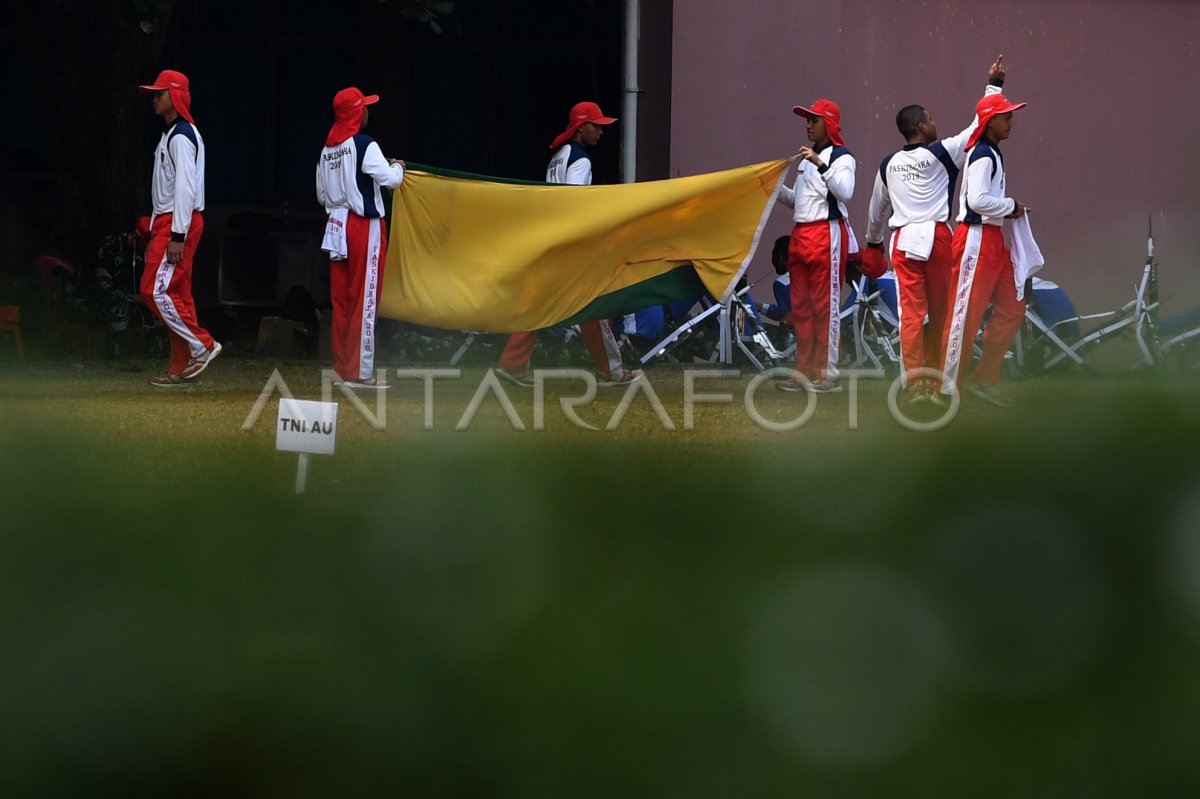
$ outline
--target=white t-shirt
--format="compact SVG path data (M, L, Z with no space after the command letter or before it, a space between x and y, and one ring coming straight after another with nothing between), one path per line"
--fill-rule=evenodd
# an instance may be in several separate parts
M583 146L573 141L569 141L556 151L549 163L546 175L546 182L556 184L590 185L592 181L592 173L591 162L586 150Z

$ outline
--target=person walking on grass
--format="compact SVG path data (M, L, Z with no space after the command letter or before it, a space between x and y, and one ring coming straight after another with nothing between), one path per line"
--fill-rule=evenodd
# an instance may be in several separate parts
M935 380L918 376L920 368L941 369L943 348L953 291L953 234L950 227L951 204L958 177L968 157L968 142L977 125L977 117L960 132L939 141L936 123L927 109L919 105L907 105L898 112L895 123L907 144L884 159L876 175L868 215L866 258L877 262L876 272L885 266L885 249L890 256L896 278L902 374L906 404L930 403L944 405ZM1001 93L1004 82L1003 56L999 55L989 69L985 96Z
M192 118L189 80L181 71L163 70L152 84L138 86L141 92L150 95L154 112L166 126L156 150L151 191L153 210L140 290L141 298L165 324L170 339L171 353L166 375L149 378L150 385L164 388L179 387L198 382L200 375L221 352L222 346L198 323L192 291L193 259L204 229L203 213L205 206L205 144Z
M969 364L974 343L988 305L993 309L984 329L983 354L966 389L973 397L1006 408L1014 404L998 387L1003 357L1019 331L1025 315L1025 300L1018 300L1012 257L1002 230L1006 219L1018 219L1028 212L1028 208L1006 194L1005 162L999 144L1009 138L1013 129L1013 113L1027 104L1010 102L1001 94L991 94L980 100L976 107L978 123L968 143L969 154L960 197L959 223L953 238L953 269L951 280L955 290L945 348L943 393L950 394L957 390L964 364Z
M381 187L396 189L404 183L405 163L397 159L386 159L375 139L361 132L369 121L369 106L379 101L378 95L364 95L358 88L350 87L337 92L333 100L334 120L316 167L316 194L329 216L321 248L329 253L332 315L331 346L336 376L335 385L369 389L386 389L389 385L375 375L376 324L388 244Z
M554 153L547 168L546 183L591 186L592 168L588 148L594 147L602 138L605 126L618 120L604 116L595 102L580 102L570 110L567 128L550 144ZM580 322L582 338L596 365L597 385L604 387L624 385L640 379L643 372L624 367L619 347L608 322L604 319ZM497 375L508 382L525 387L533 387L534 381L528 374L528 366L539 335L537 331L513 333L508 340L495 370Z
M795 106L792 113L805 118L807 137L810 143L799 148L800 161L794 187L781 186L779 199L793 210L794 226L788 250L788 270L790 277L791 320L796 336L796 377L776 384L779 391L806 392L810 386L816 393L834 393L842 391L838 379L838 363L840 355L840 298L845 266L853 237L848 225L848 205L854 192L856 161L842 140L839 107L828 99L819 99L809 107Z

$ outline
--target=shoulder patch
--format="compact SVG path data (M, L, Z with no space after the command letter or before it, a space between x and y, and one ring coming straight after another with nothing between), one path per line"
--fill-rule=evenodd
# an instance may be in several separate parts
M829 165L832 165L834 161L843 156L853 156L849 149L843 146L835 146L830 154Z
M891 161L895 155L895 153L891 153L883 159L879 168L879 173L885 188L888 184L887 175L887 168Z
M199 158L199 145L195 130L192 125L180 117L172 127L168 137L168 151L171 141L177 136L182 136L186 139L191 142L196 152L196 157Z
M950 177L952 185L959 171L949 153L940 141L934 143L927 148L939 161L943 166Z
M992 148L983 142L979 142L972 150L968 160L968 166L979 160L986 158L991 161L991 175L994 179L997 169L997 163L995 154Z
M570 149L567 161L568 167L578 161L590 158L585 148L576 142L572 141L568 143Z

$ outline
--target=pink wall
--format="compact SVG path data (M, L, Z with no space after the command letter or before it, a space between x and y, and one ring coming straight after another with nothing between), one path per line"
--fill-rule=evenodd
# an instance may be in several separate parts
M904 144L894 126L895 111L911 102L927 106L944 136L955 133L969 122L995 53L1003 53L1008 74L1005 95L1030 105L1017 113L1013 136L1006 144L1009 193L1034 209L1032 226L1048 262L1040 276L1060 282L1081 312L1105 310L1128 300L1144 259L1147 216L1153 214L1164 311L1167 315L1200 305L1200 160L1193 145L1200 137L1200 3L1175 0L997 0L987 3L884 0L728 4L707 0L676 0L674 10L671 175L685 175L791 155L805 139L803 122L789 111L793 105L828 96L842 106L845 141L858 158L858 188L850 209L853 226L862 239L871 183L881 158ZM790 230L789 209L779 207L763 236L765 244ZM768 254L761 249L750 276L771 272Z

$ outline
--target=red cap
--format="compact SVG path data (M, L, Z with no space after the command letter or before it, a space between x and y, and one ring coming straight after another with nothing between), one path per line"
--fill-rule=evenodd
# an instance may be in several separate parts
M1001 94L985 95L976 105L976 114L978 118L978 124L968 140L967 147L972 148L982 136L990 120L996 116L1024 108L1027 103L1013 103L1009 101Z
M580 127L585 123L589 122L599 125L606 125L617 121L617 119L604 116L598 104L588 101L578 103L572 107L569 115L567 128L555 138L549 148L557 149L573 137Z
M363 116L367 106L378 102L379 95L364 95L357 87L348 87L336 93L333 102L335 121L326 139L326 146L332 146L340 143L355 135L361 129Z
M841 137L840 120L841 115L839 107L832 101L824 99L818 99L810 107L796 106L792 110L796 115L806 117L819 117L824 119L830 140L837 146L845 146Z
M169 92L173 106L178 114L189 122L195 123L190 113L190 90L188 78L181 72L173 70L162 70L152 84L139 86L139 90L143 93L155 93L165 90Z

